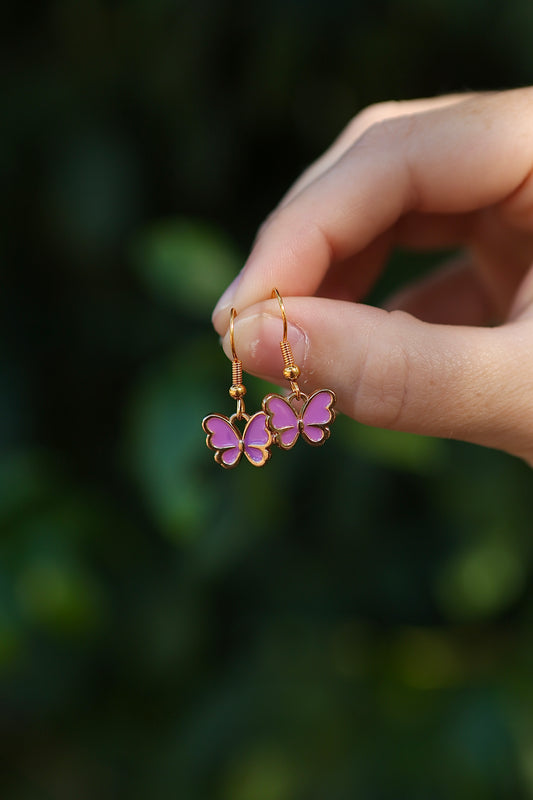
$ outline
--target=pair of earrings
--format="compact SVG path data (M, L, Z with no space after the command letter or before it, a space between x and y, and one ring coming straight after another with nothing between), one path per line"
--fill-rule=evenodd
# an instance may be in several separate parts
M287 337L287 321L283 301L277 289L273 289L272 296L279 301L283 323L283 337L280 346L284 364L283 377L289 381L292 392L286 397L276 394L269 394L262 400L262 410L250 417L245 411L244 397L246 389L243 383L242 363L236 354L234 338L234 320L237 313L232 307L230 318L230 339L232 354L232 384L229 390L230 396L237 401L237 410L230 418L219 414L210 414L203 419L202 426L207 435L206 443L209 448L215 451L214 460L226 469L234 468L239 462L243 453L251 465L262 467L271 457L270 447L273 443L285 450L292 449L300 434L309 445L322 445L330 435L329 425L335 420L335 393L328 389L317 390L309 396L301 392L297 380L300 375L300 368L295 364L290 343ZM245 422L242 435L236 423Z

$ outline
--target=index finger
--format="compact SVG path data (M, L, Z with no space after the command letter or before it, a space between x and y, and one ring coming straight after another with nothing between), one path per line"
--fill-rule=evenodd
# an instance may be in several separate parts
M356 254L410 210L428 213L466 213L502 202L512 220L521 226L533 202L531 174L533 159L531 128L533 116L533 88L470 97L463 102L434 110L387 120L370 127L334 164L288 203L277 210L262 229L239 279L221 299L213 315L214 325L221 334L227 329L231 305L240 310L269 296L276 285L283 295L308 296L316 292L331 264Z

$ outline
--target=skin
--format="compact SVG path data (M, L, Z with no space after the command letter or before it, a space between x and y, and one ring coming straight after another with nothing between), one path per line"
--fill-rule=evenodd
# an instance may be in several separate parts
M337 392L339 410L365 424L437 436L457 438L506 451L533 463L533 87L505 92L453 96L372 106L356 116L330 148L297 181L262 226L243 270L219 301L212 319L229 355L229 319L231 305L238 309L235 331L238 352L246 370L279 384L282 364L279 348L282 330L277 300L268 300L275 285L284 298L294 356L302 371L301 389L330 388ZM405 286L382 310L361 302L381 272L393 247L421 250L457 247L460 254L418 283Z

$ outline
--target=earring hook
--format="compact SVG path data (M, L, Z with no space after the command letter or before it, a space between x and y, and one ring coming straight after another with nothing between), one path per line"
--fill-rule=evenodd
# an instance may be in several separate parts
M231 309L230 316L229 333L230 331L230 342L233 360L236 361L238 360L235 347L234 330L234 320L237 314L236 309L232 307Z
M280 343L280 347L284 364L283 377L289 381L291 387L291 391L295 394L298 399L302 396L297 380L300 375L300 369L295 363L290 343L287 336L287 319L283 300L277 288L273 288L272 297L277 299L281 310L283 325L283 338Z
M281 311L283 323L283 341L287 341L287 319L284 304L281 296L277 288L274 288L272 292L272 299L277 298Z
M234 320L237 314L235 308L231 308L229 329L230 335L230 343L232 354L232 384L229 390L230 397L237 401L237 410L236 415L237 419L241 419L245 413L244 395L246 394L246 388L243 383L243 377L242 362L237 356L235 347L234 326Z

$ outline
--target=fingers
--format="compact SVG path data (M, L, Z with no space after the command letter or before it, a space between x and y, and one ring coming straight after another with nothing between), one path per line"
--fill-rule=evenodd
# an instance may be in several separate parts
M339 410L365 424L423 434L456 438L506 450L527 459L533 458L533 362L531 355L533 340L533 319L527 319L496 329L426 324L402 312L388 312L371 307L327 299L290 297L285 302L289 322L289 336L296 361L302 369L301 389L333 388L337 393ZM237 347L245 369L275 382L280 382L282 363L279 345L282 327L275 300L251 307L236 319L235 328Z
M238 283L221 300L214 314L215 325L221 334L227 328L230 306L234 305L240 310L270 295L274 285L286 296L315 294L332 263L348 259L363 249L407 212L442 214L467 213L499 203L507 218L525 224L527 209L533 207L533 182L528 178L533 162L533 139L530 134L533 115L533 90L525 89L497 94L481 95L438 109L386 120L371 127L326 171L277 212L262 231Z
M471 254L471 262L479 280L479 284L493 309L492 319L506 319L518 287L533 260L533 236L531 232L517 230L493 208L462 215L432 215L411 213L402 218L394 229L394 239L397 245L418 250L455 247L462 242L466 243ZM475 324L468 319L468 324Z
M427 276L410 284L389 299L384 306L389 310L402 310L425 322L452 325L484 326L496 320L496 310L477 274L472 259L469 255L462 255L444 264Z
M353 143L358 139L372 126L385 120L416 113L420 113L455 104L473 96L472 94L452 94L439 97L402 101L391 101L374 104L366 108L354 117L324 154L311 165L298 179L288 191L280 203L280 207L291 201L296 195L330 168Z
M471 249L479 278L483 283L492 303L497 310L500 319L506 318L513 303L516 292L533 260L533 238L530 233L512 229L492 208L478 215L472 239Z
M392 245L392 231L388 231L375 239L365 248L350 260L334 264L327 273L318 291L319 296L337 299L359 301L365 297L380 273L389 255Z

